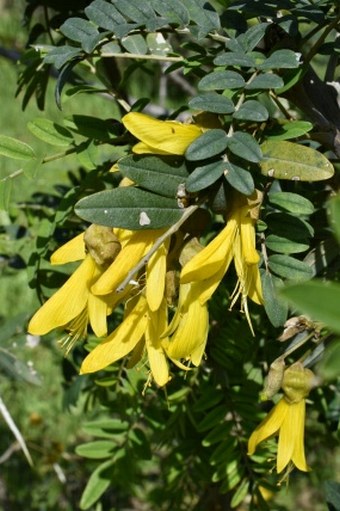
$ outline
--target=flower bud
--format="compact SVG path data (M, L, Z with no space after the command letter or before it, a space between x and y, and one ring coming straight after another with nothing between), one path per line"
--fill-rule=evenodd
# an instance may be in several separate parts
M84 240L87 251L98 265L105 268L109 266L114 261L121 249L121 245L117 237L113 232L112 228L93 224L86 229L84 236Z
M280 390L282 384L285 366L284 359L280 358L274 361L271 365L266 379L264 388L260 395L260 400L263 401L270 399Z

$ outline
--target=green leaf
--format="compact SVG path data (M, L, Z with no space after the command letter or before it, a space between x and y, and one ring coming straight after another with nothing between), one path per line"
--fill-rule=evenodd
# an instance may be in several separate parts
M182 160L174 158L163 158L156 156L142 156L130 155L118 161L118 167L122 174L132 180L141 187L163 196L172 198L176 197L179 185L185 183L188 173L185 165Z
M134 35L129 35L121 39L121 43L124 48L130 53L144 55L148 53L148 47L145 41L145 40L141 34L132 34Z
M313 319L321 321L336 332L340 333L340 317L339 313L340 293L340 284L333 282L327 282L315 280L304 283L288 286L280 290L280 295L287 300L290 304L294 306L303 313L310 315Z
M159 196L134 187L126 187L102 191L81 199L75 206L75 211L78 216L83 219L90 222L111 227L120 227L126 229L136 230L147 229L157 229L170 226L180 219L183 211L179 208L176 200Z
M272 271L278 275L287 279L296 280L306 280L312 278L313 274L313 270L304 262L296 259L287 255L278 255L274 254L276 255L271 255L268 259L268 263L269 267Z
M81 50L68 45L62 45L64 46L53 47L44 58L44 63L52 64L58 69L64 66L68 61L72 60L76 57L79 57L81 54Z
M0 181L0 210L8 211L10 203L11 194L12 186L12 179L6 179L6 178Z
M245 51L249 52L254 49L263 38L265 34L267 28L269 24L268 21L264 23L258 23L250 27L245 34L240 34L242 35L238 37L243 37L243 43Z
M252 55L246 54L242 52L227 52L219 55L213 61L215 65L229 66L250 67L254 67L256 63L256 58Z
M266 237L266 247L271 250L277 252L284 254L291 254L304 252L309 249L309 244L296 242L284 237L273 234Z
M270 203L290 212L299 215L311 215L314 211L314 207L311 201L304 197L298 194L290 192L275 192L273 193L269 193L268 196Z
M335 481L327 480L324 484L325 489L326 501L330 506L329 511L338 511L340 508L340 483Z
M198 85L198 89L204 91L209 91L231 89L236 89L244 87L245 81L241 74L234 71L215 71L206 75L199 81Z
M260 145L263 153L263 158L260 163L261 171L263 175L278 179L284 179L313 182L328 179L333 176L334 172L333 166L323 154L312 148L286 141L279 141L269 140Z
M266 313L270 321L274 327L278 327L283 325L287 319L288 311L288 306L286 302L278 297L278 292L277 290L281 287L283 283L281 279L264 270L260 269L261 278L264 301L264 305Z
M119 2L114 3L116 7L126 19L130 19L140 25L145 25L148 30L153 31L157 29L159 25L155 13L150 4L146 2L142 3L138 0L119 0ZM165 23L163 19L161 25Z
M212 410L208 412L202 421L196 426L197 430L197 431L202 432L214 427L226 416L226 409L225 404L223 404L213 408Z
M85 12L88 18L100 27L110 31L114 33L117 25L126 23L125 19L117 10L114 5L110 3L103 0L95 0L85 8Z
M300 54L289 49L279 49L281 50L274 51L263 63L258 66L262 70L273 69L292 68L296 68L300 66L300 60L301 54Z
M236 507L243 501L247 494L249 489L250 483L249 479L247 478L246 478L241 481L234 494L231 500L231 501L230 505L232 509Z
M195 30L196 26L191 26L187 27L196 35L197 31L197 38L200 39L204 37L211 31L215 31L220 29L220 19L217 13L213 10L208 9L204 7L205 2L194 0L182 0L182 4L184 5L188 12L191 20L192 20L198 25L199 29Z
M47 119L38 118L29 122L27 126L30 131L39 139L45 142L55 146L65 147L69 147L73 141L73 137L70 131L59 125Z
M285 237L288 239L300 242L307 242L314 235L314 231L311 225L303 219L289 214L281 212L283 213L271 213L267 216L265 220L270 228L270 230L278 235Z
M273 73L265 73L254 76L254 79L249 82L245 85L245 89L249 90L260 89L275 89L283 87L284 83L281 77Z
M217 181L223 174L226 168L226 164L222 161L217 161L203 166L197 167L189 176L186 182L186 190L189 192L197 192L202 190L208 187Z
M207 92L207 93L200 95L195 96L194 98L189 101L189 107L195 110L200 110L208 112L216 113L221 114L231 114L234 110L234 105L232 101L228 98L218 93L214 92Z
M146 41L150 52L151 53L155 55L167 55L171 52L173 52L173 50L171 46L160 32L155 32L153 33L148 33L146 37Z
M234 154L239 157L251 162L257 163L261 161L262 156L262 152L260 147L256 140L249 134L244 132L236 131L228 140L228 149Z
M158 0L151 0L151 4L154 10L164 17L168 22L170 24L180 25L184 26L188 24L190 20L188 11L180 0L168 0L165 2L161 2Z
M24 160L30 160L36 157L34 150L27 144L14 138L4 135L0 135L0 155L15 159Z
M81 18L69 17L60 27L61 33L70 39L81 43L82 47L87 53L91 53L95 47L97 43L103 35L99 33L96 27L92 23L87 20Z
M75 450L76 454L83 457L93 459L100 459L107 458L112 456L112 451L117 448L117 444L115 442L107 440L100 440L96 441L90 442L78 445Z
M267 136L271 140L287 140L295 138L301 137L314 128L311 122L305 121L291 121L275 128L271 129Z
M126 431L129 427L129 422L121 420L112 418L113 419L101 419L85 423L83 427L84 432L92 436L96 436L102 438L111 438L112 440L113 435L119 434Z
M228 143L228 139L226 134L224 130L218 129L212 129L206 131L199 137L192 142L187 149L185 155L186 159L190 161L204 160L210 158L219 154L224 151L227 147Z
M269 116L267 109L262 104L255 100L248 100L243 103L238 110L234 112L233 117L234 119L241 120L260 122L266 121Z
M111 468L114 463L114 460L111 460L101 464L91 475L88 481L84 491L81 497L80 504L80 509L85 510L91 507L101 496L105 492L112 482L110 472L107 472L107 469Z
M332 198L329 202L330 223L336 235L338 241L340 242L340 196L338 193L338 195Z
M228 162L225 165L227 170L224 174L226 179L230 185L241 193L245 195L251 195L253 192L255 187L253 178L250 172L232 163Z
M98 140L108 140L114 136L118 133L115 125L112 121L112 119L101 119L96 117L85 115L80 115L76 114L64 120L65 125L71 130L80 135L87 138Z
M318 372L323 380L333 380L338 379L339 375L340 359L340 338L336 338L328 347L324 354L321 362L318 367Z

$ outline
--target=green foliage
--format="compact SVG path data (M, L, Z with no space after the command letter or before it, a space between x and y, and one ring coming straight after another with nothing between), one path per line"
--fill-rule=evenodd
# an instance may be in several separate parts
M240 280L240 262L227 272L209 303L210 326L205 355L199 367L169 362L171 378L165 389L153 385L141 342L129 357L92 375L78 375L83 358L99 344L89 329L85 349L79 344L63 363L64 406L75 413L70 428L62 423L66 410L48 416L49 426L31 435L26 418L16 409L19 424L37 465L33 477L39 489L28 498L29 490L20 488L8 505L43 511L146 509L203 511L217 509L289 509L275 497L281 477L288 478L291 466L283 476L273 474L276 443L272 439L249 458L246 441L269 409L268 403L257 405L272 361L298 362L315 370L319 386L310 394L305 449L318 473L303 479L308 492L316 485L319 499L335 510L340 502L337 482L326 481L324 496L321 489L329 458L335 469L335 444L340 410L334 393L339 375L339 241L340 210L337 184L340 112L331 83L340 55L335 33L339 26L339 8L330 0L318 2L287 0L283 2L243 0L223 1L170 0L142 2L135 0L64 2L26 0L25 20L30 29L28 47L21 59L17 93L25 110L33 98L42 112L51 100L48 87L53 86L60 115L32 115L26 127L39 145L15 139L4 127L0 136L0 156L20 161L21 167L0 179L0 259L2 280L26 272L42 303L57 291L76 267L74 261L57 269L46 262L53 250L84 231L89 223L129 230L163 229L162 242L169 239L167 296L170 318L176 323L179 271L191 254L216 237L234 212L236 197L242 196L243 214L257 226L256 242L259 249L263 300L248 301L254 281L246 288ZM26 395L44 387L45 396L55 377L62 362L56 357L36 375L12 343L24 344L26 321L33 311L33 303L23 315L1 318L0 368L8 398L16 397L8 382L27 386ZM176 151L177 132L162 152L162 132L150 129L160 148L141 139L146 154L133 154L136 138L125 127L122 117L129 111L196 125L202 132L184 151ZM122 323L139 295L143 295L151 253L128 276L128 286L133 288L123 315L120 307L108 313L109 333ZM13 204L13 188L29 183L33 190L29 205ZM36 193L35 181L46 179L45 170L53 162L58 164L51 179L53 191ZM289 490L296 498L300 482L292 474ZM9 460L10 469L20 473L24 471L17 457ZM12 493L17 482L5 476L5 488ZM64 493L55 474L66 474ZM6 449L10 433L3 430L2 450ZM34 451L42 438L42 457ZM97 97L106 99L98 110ZM241 312L236 305L240 290Z

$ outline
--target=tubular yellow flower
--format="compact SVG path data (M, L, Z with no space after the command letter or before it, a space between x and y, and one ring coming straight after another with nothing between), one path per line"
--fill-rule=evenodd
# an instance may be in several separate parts
M98 277L103 273L103 269L97 264L90 254L85 254L84 233L73 239L61 247L52 255L51 260L52 264L62 264L80 259L84 259L80 265L60 289L42 305L32 318L28 326L29 333L36 335L43 335L59 327L63 327L70 331L70 338L76 340L84 336L89 321L97 337L106 335L106 318L108 306L106 299L92 295L90 291L91 287Z
M232 209L228 217L226 226L222 230L207 246L193 257L183 268L181 274L181 283L185 284L194 281L201 281L203 285L199 301L204 304L212 295L228 269L232 259L234 261L238 282L232 297L232 307L241 294L241 305L251 326L247 303L247 297L259 304L263 303L261 283L258 266L259 256L255 248L255 220L251 218L250 214L252 207L246 201L245 197L237 194Z
M161 386L167 383L169 376L168 367L164 351L161 345L161 333L164 329L167 321L166 317L167 309L164 299L158 311L150 311L146 298L142 294L131 301L134 305L127 303L125 316L123 322L105 339L97 346L92 351L83 361L80 372L82 374L95 372L101 370L132 352L136 350L134 354L134 364L139 360L146 345L151 372L157 384Z
M301 364L294 364L284 372L282 387L284 391L284 395L267 416L259 425L250 436L248 443L248 455L254 454L258 444L272 436L279 434L277 458L277 473L282 472L291 461L300 471L308 471L309 469L305 458L304 443L305 403L305 399L313 385L314 375L309 369L304 369Z
M190 144L204 132L199 126L191 124L185 124L175 121L162 121L145 114L136 112L130 112L122 118L122 122L128 131L141 141L133 147L133 151L138 154L150 153L159 154L166 154L183 155Z
M201 292L201 283L194 283L180 285L178 308L169 326L162 335L170 338L163 341L164 348L169 358L181 368L188 368L182 364L181 360L192 362L196 367L200 364L204 351L208 335L209 321L208 309L206 304L201 304L199 300L199 296Z

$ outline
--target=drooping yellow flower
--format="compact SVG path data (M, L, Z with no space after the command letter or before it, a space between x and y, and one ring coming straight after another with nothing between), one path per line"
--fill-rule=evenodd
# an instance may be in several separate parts
M95 372L100 370L131 353L132 355L134 364L140 359L145 347L147 353L151 372L154 379L158 385L163 386L169 381L169 371L165 353L162 347L161 338L161 334L164 330L167 322L167 308L165 298L161 303L159 309L155 311L150 310L147 300L143 294L141 294L127 303L124 320L111 334L92 350L82 363L80 373L82 374Z
M89 322L96 336L105 336L107 332L106 317L110 306L106 297L98 297L91 293L91 287L106 269L106 265L101 263L106 258L106 262L115 257L120 248L120 244L112 234L112 230L106 231L106 235L109 239L110 248L105 247L105 243L102 238L102 254L91 245L87 253L85 242L86 233L80 234L65 244L51 255L51 264L63 264L79 260L83 260L79 266L62 287L47 300L34 315L28 325L28 332L34 335L43 335L54 329L62 327L69 331L69 336L65 341L71 341L71 346L77 339L85 337Z
M183 365L182 361L189 362L196 366L200 364L204 351L208 335L209 325L209 316L206 302L202 305L199 300L201 289L200 283L192 283L180 285L178 307L174 316L169 326L162 335L169 338L163 341L164 349L171 360L180 367L186 369L187 367Z
M161 154L166 154L183 155L190 144L203 133L202 127L192 124L185 124L175 121L164 121L156 119L151 116L142 113L134 112L130 112L122 118L122 122L128 131L141 141L133 147L133 152L140 154L148 153Z
M279 435L276 469L278 473L282 472L288 465L291 461L300 471L308 471L309 469L305 458L304 443L305 405L305 399L312 388L314 377L313 373L308 369L304 369L300 363L294 364L284 372L282 387L284 391L284 395L265 418L254 431L250 437L248 443L248 455L254 454L258 444L274 435Z
M251 216L251 212L254 206L248 203L244 196L237 193L225 227L208 245L195 255L183 268L181 274L181 284L199 281L204 282L203 290L199 297L200 303L205 303L213 294L229 267L232 260L234 261L238 282L232 298L232 305L241 295L241 304L251 327L247 303L247 297L259 304L263 303L261 283L258 265L259 257L255 247L255 221Z

